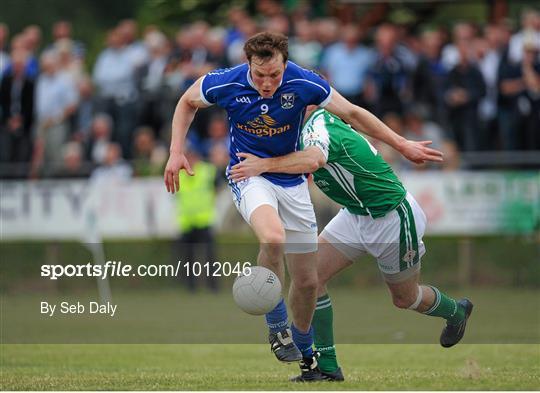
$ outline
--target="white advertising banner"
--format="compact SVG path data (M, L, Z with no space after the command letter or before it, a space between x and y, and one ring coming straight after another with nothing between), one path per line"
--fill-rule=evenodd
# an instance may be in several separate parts
M540 172L432 172L412 172L401 174L401 178L406 188L412 193L423 209L428 219L427 234L470 235L531 233L540 228Z
M0 183L0 233L2 239L71 239L89 242L97 241L101 237L119 238L158 237L171 237L178 233L176 222L175 198L167 193L161 179L138 179L123 183L98 183L80 180L36 181L5 181Z
M161 178L148 179L135 179L122 184L94 183L82 180L36 181L0 181L0 234L2 240L31 239L69 239L92 242L102 238L127 238L172 237L178 235L176 220L177 210L174 197L167 193ZM540 174L527 172L410 172L399 174L406 187L415 197L424 210L428 218L427 234L446 235L468 235L532 233L540 227ZM225 209L235 209L231 202ZM230 196L225 196L230 203Z

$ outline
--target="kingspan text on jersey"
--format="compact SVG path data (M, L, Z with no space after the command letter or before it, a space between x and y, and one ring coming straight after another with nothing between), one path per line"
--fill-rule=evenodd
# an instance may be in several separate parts
M291 126L288 124L282 127L267 127L255 128L249 127L245 124L237 123L236 126L239 129L253 134L259 136L268 136L272 137L273 136L290 130Z

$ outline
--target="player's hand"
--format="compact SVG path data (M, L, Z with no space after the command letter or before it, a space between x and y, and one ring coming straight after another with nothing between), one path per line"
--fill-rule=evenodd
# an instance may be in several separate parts
M432 141L415 141L407 140L403 145L399 151L409 160L417 164L421 164L427 162L425 161L442 162L443 160L443 154L441 151L428 147L428 146L432 144Z
M165 169L164 175L164 179L166 187L168 192L174 193L178 191L180 187L179 180L179 173L182 168L191 176L195 175L187 159L184 154L177 154L171 153Z
M258 157L254 155L247 153L237 153L236 155L240 158L245 158L237 164L232 167L229 173L230 175L230 179L235 182L239 182L245 180L250 177L257 176L265 172L264 159Z

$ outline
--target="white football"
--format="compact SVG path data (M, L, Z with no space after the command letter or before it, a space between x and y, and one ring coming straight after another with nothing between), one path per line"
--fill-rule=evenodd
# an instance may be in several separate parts
M262 315L268 313L276 307L280 300L282 287L279 279L275 273L264 267L260 266L250 267L250 274L246 275L242 274L235 279L233 286L233 298L237 305L245 312L252 315Z

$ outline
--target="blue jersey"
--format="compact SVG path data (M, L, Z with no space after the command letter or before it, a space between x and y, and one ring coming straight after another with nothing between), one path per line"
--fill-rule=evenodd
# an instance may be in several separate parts
M299 149L299 141L306 105L318 105L323 107L331 100L331 89L329 84L316 73L302 68L289 60L280 85L271 98L262 98L256 90L249 74L249 66L245 63L233 68L216 70L208 73L201 83L201 99L208 104L216 104L227 110L230 126L230 167L239 162L236 153L241 152L249 153L265 158L288 154ZM303 175L271 173L261 175L275 184L287 187L300 184L304 179Z

